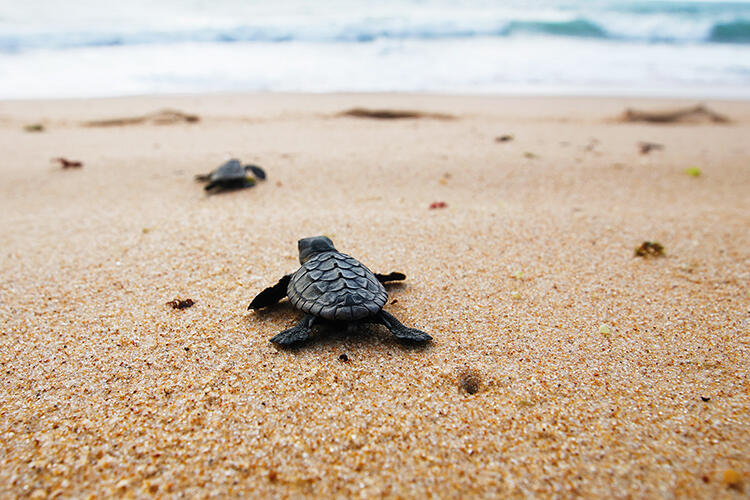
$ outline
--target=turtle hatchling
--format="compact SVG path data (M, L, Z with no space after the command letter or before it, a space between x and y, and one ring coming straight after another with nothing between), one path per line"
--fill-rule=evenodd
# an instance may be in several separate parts
M387 275L375 274L353 257L339 252L328 237L318 236L299 240L298 245L301 267L295 272L282 277L277 284L260 292L249 305L248 309L268 308L287 296L294 307L306 314L297 325L279 333L269 340L280 345L289 345L305 341L311 333L311 328L316 322L323 321L345 322L349 324L370 323L385 325L399 340L411 342L427 342L433 338L426 333L403 325L393 316L382 309L389 297L382 283L406 279L403 273L394 272Z
M266 180L266 173L261 167L254 165L244 165L237 159L230 159L210 173L203 175L196 175L195 180L209 183L203 188L207 191L217 188L221 190L242 188L255 186L256 178L262 180ZM255 177L248 175L250 171Z

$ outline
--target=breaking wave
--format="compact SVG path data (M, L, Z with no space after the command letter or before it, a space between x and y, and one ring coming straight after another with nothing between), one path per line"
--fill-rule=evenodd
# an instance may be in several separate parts
M305 27L261 26L243 25L221 28L201 28L185 30L98 32L21 33L0 35L0 51L13 53L31 49L64 49L88 47L105 47L129 45L199 43L281 43L294 41L311 42L332 42L365 43L377 40L421 39L428 40L486 37L537 36L610 39L652 43L656 42L727 43L750 43L750 20L741 19L702 26L698 25L673 30L644 27L638 32L632 24L624 27L621 23L608 24L581 17L560 21L538 20L482 21L480 27L469 23L436 22L432 25L389 25L389 23L365 22L328 27L324 30Z

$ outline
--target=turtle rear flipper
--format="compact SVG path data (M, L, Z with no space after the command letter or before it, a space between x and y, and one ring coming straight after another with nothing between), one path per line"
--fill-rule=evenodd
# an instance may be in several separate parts
M198 174L194 176L194 179L199 182L208 182L210 179L211 174Z
M276 285L267 288L260 292L252 301L248 307L248 309L258 309L272 306L287 296L287 287L292 275L293 274L288 274L280 279Z
M412 328L407 327L401 323L401 322L388 312L381 310L374 318L375 322L382 324L388 328L399 340L418 343L425 342L432 340L432 337L428 334L422 331Z
M311 328L316 318L312 315L309 314L304 316L297 325L281 332L270 339L271 342L284 346L295 344L303 341L307 339L311 332Z

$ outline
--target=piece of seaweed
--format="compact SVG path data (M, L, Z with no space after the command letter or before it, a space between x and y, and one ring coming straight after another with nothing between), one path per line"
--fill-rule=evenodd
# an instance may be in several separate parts
M403 119L418 119L422 118L447 120L456 118L452 115L441 113L434 113L411 110L377 109L358 108L352 108L338 113L338 116L386 120Z
M200 116L185 113L178 110L168 109L164 109L154 112L139 116L115 118L109 119L88 121L83 123L84 126L93 127L104 127L134 125L148 123L159 125L167 125L179 123L195 123L200 121Z
M654 111L650 111L638 110L630 108L626 109L620 118L620 121L627 122L670 123L687 122L699 122L708 120L713 123L730 123L730 119L724 115L718 113L701 104L691 107L672 110Z

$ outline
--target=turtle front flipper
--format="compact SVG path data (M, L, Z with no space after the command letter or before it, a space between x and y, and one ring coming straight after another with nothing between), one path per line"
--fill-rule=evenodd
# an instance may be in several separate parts
M291 278L292 274L288 274L280 279L276 285L267 288L258 294L252 301L248 307L248 310L253 309L258 309L272 306L287 296L287 287Z
M422 331L413 328L409 328L402 324L401 322L388 312L381 310L374 318L375 322L382 324L388 328L398 339L410 342L426 342L432 340L432 337L428 334Z
M311 332L311 328L316 318L312 315L309 314L304 316L300 322L293 327L279 333L270 339L271 342L284 346L295 344L303 341L307 339Z
M210 173L208 174L201 174L195 175L194 179L199 182L208 182L210 179L211 174Z
M392 272L386 275L384 274L375 273L375 276L380 283L395 281L402 281L406 279L406 275L400 272Z
M247 172L248 170L252 172L254 176L261 180L265 180L266 178L266 172L260 167L256 165L247 165L244 167Z

